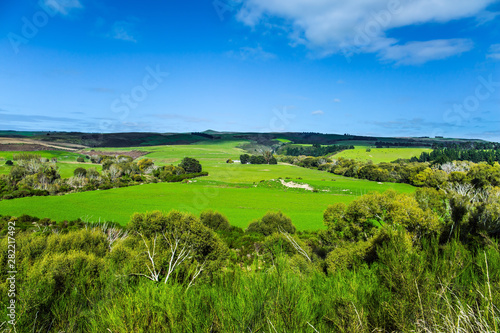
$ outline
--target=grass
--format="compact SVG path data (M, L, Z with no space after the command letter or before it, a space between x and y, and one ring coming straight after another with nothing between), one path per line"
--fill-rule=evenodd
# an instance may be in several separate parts
M148 155L141 157L153 159L156 165L178 164L185 156L197 158L210 175L188 184L172 183L149 184L111 190L69 194L64 196L36 197L0 201L0 210L3 215L18 215L27 214L59 220L83 218L110 220L126 224L133 213L158 209L163 210L179 209L197 214L206 209L215 209L226 215L234 226L246 227L252 220L262 217L269 210L281 210L290 217L299 230L311 230L323 228L322 215L328 205L339 202L347 203L359 196L372 191L383 191L390 189L410 193L415 190L411 185L390 183L380 183L338 176L326 172L282 164L278 165L256 165L226 164L227 159L237 160L244 151L237 147L245 141L234 141L215 143L200 143L192 145L116 148L102 148L107 151L139 149L149 151ZM79 155L59 152L44 152L48 154L60 154L43 157L58 157L58 165L62 177L70 177L76 167L95 167L95 164L74 162ZM301 189L286 188L276 179L281 178L285 180L308 184L319 191L315 193Z
M409 159L414 156L419 157L422 152L431 152L433 149L425 148L371 148L368 146L355 146L356 149L346 150L334 155L334 158L338 158L340 157L349 159L353 159L361 161L365 161L372 160L375 164L383 162L391 162L400 158L405 159ZM365 151L369 148L372 150L369 152Z
M49 217L58 221L81 218L93 220L109 220L118 222L123 225L127 223L134 212L177 209L198 214L208 208L216 209L227 216L231 224L245 228L252 220L260 218L268 211L281 210L290 217L299 230L314 230L323 228L322 215L328 205L338 202L348 203L369 189L372 184L379 185L378 190L382 191L391 188L411 192L413 187L400 184L387 184L381 185L366 181L359 181L359 185L366 185L366 190L362 191L362 186L358 187L357 193L351 185L348 192L332 187L331 192L321 192L315 193L298 189L288 189L268 183L256 185L230 184L205 180L198 180L192 183L162 183L99 191L67 194L63 196L35 197L0 201L0 210L3 215L7 214L17 216L25 214L41 217ZM325 181L325 186L334 184Z
M69 161L75 161L79 157L84 157L85 155L80 154L71 152L63 151L36 151L32 152L18 151L0 151L0 160L4 159L5 160L12 160L14 155L22 153L30 153L38 155L49 159L56 158L60 161L68 162Z
M274 140L284 143L290 143L293 142L287 139L281 138L279 138Z

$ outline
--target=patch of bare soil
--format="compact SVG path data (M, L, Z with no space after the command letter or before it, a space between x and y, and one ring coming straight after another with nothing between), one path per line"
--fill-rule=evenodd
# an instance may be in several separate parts
M282 178L280 181L282 185L283 185L290 188L301 188L306 190L313 191L313 189L310 185L306 184L299 184L292 182L285 182Z
M150 153L151 152L135 150L129 151L99 151L91 150L89 151L79 151L79 153L91 156L92 155L99 155L114 156L123 155L132 157L134 159L144 156Z

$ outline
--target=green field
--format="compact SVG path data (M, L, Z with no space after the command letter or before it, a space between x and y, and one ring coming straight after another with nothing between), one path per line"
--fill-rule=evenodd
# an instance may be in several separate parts
M102 220L111 220L125 225L133 213L159 209L164 210L179 209L197 214L206 209L213 208L225 214L233 225L245 227L254 219L261 218L268 210L281 210L290 216L299 230L323 228L322 215L328 205L338 202L350 202L361 194L374 190L384 191L390 188L405 192L413 192L413 187L402 184L381 184L360 180L347 181L338 176L339 181L303 181L319 188L320 192L316 193L300 189L290 189L282 187L279 182L264 182L257 185L245 184L231 184L200 179L191 183L165 183L142 185L125 188L69 194L63 196L35 197L0 201L0 213L17 216L24 214L34 215L40 217L49 217L56 220L83 218L93 221ZM282 166L274 166L278 169Z
M242 165L238 163L230 164L226 163L227 159L237 160L244 151L238 147L242 142L223 142L215 144L211 143L191 145L163 146L118 149L108 148L102 150L113 151L141 149L151 153L141 158L152 158L156 165L177 164L186 156L198 158L210 176L197 179L190 183L171 183L149 184L110 190L68 194L63 196L35 197L0 201L0 214L18 215L27 214L59 220L82 218L92 220L112 220L125 225L133 213L158 209L163 210L179 209L197 214L208 208L218 210L227 216L233 225L245 227L253 220L262 217L268 210L281 210L290 216L299 230L323 228L322 215L328 205L338 202L350 202L359 196L372 191L383 191L390 189L410 193L415 189L407 184L379 183L338 176L325 172L288 165ZM63 177L70 176L76 166L92 167L96 164L73 164L77 156L69 154L57 156L60 161L58 165ZM311 185L317 192L285 187L278 181L280 177L287 181ZM2 153L4 158L9 157L6 153ZM46 152L48 158L53 152Z
M377 164L383 162L391 162L400 158L403 159L409 159L414 156L419 157L422 152L431 152L433 149L425 148L372 148L365 146L355 146L355 149L345 150L333 156L335 159L340 157L349 159L353 159L361 161L365 161L372 160L373 163ZM365 151L368 147L372 150L369 152Z

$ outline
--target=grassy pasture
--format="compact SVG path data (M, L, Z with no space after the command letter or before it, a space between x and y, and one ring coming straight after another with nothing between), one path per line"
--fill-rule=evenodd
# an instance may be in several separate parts
M141 157L153 159L156 165L178 164L185 156L198 158L210 176L197 179L190 183L170 183L148 184L124 188L47 197L35 197L0 201L0 214L18 215L27 214L59 220L82 218L93 220L112 220L125 225L134 212L143 212L157 209L164 210L179 209L197 214L206 209L215 209L225 214L233 225L245 227L253 220L262 217L268 210L281 210L291 217L298 229L302 230L323 228L322 215L328 205L338 202L348 203L359 196L372 191L383 191L390 189L410 193L414 191L414 187L404 184L380 183L343 177L320 171L283 164L275 165L256 165L226 164L227 159L237 160L244 151L238 147L243 141L214 143L199 143L195 145L186 145L119 148L103 148L108 151L137 149L149 151L148 155ZM88 163L74 163L79 154L51 156L52 152L43 152L49 157L58 157L58 166L63 177L70 177L74 169L81 166L87 168L100 165ZM285 187L278 181L280 177L286 181L308 184L319 191L314 193L310 191ZM0 157L7 157L4 152Z
M254 219L261 218L268 210L281 210L291 217L298 229L303 230L308 229L312 230L322 228L322 214L328 205L338 202L348 203L361 194L373 188L382 191L391 188L407 192L414 191L411 186L400 184L379 184L366 181L358 181L357 187L350 184L348 191L335 187L335 182L312 181L313 186L317 184L321 192L315 193L305 190L284 188L276 182L265 182L256 186L247 184L230 184L202 179L192 183L159 183L109 190L67 194L63 196L34 197L0 201L0 214L18 215L28 214L40 217L48 217L58 220L82 218L93 220L112 220L125 225L134 212L141 212L159 209L167 211L173 208L198 214L205 209L213 208L225 214L233 225L245 227ZM322 191L330 188L330 192Z
M390 162L400 158L404 159L408 159L415 156L419 157L422 152L431 152L433 149L425 148L371 148L367 146L355 146L356 149L346 150L334 155L334 158L343 157L341 158L353 159L357 160L362 161L372 160L375 164L383 162ZM372 150L369 152L365 151L369 148Z

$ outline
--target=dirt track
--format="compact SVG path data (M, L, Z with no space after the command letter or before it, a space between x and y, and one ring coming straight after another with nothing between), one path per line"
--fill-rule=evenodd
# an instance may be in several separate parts
M26 138L20 138L0 137L0 151L32 151L55 150L75 151L77 150L87 148L86 146L68 143L60 143L46 142L38 140L34 140Z

